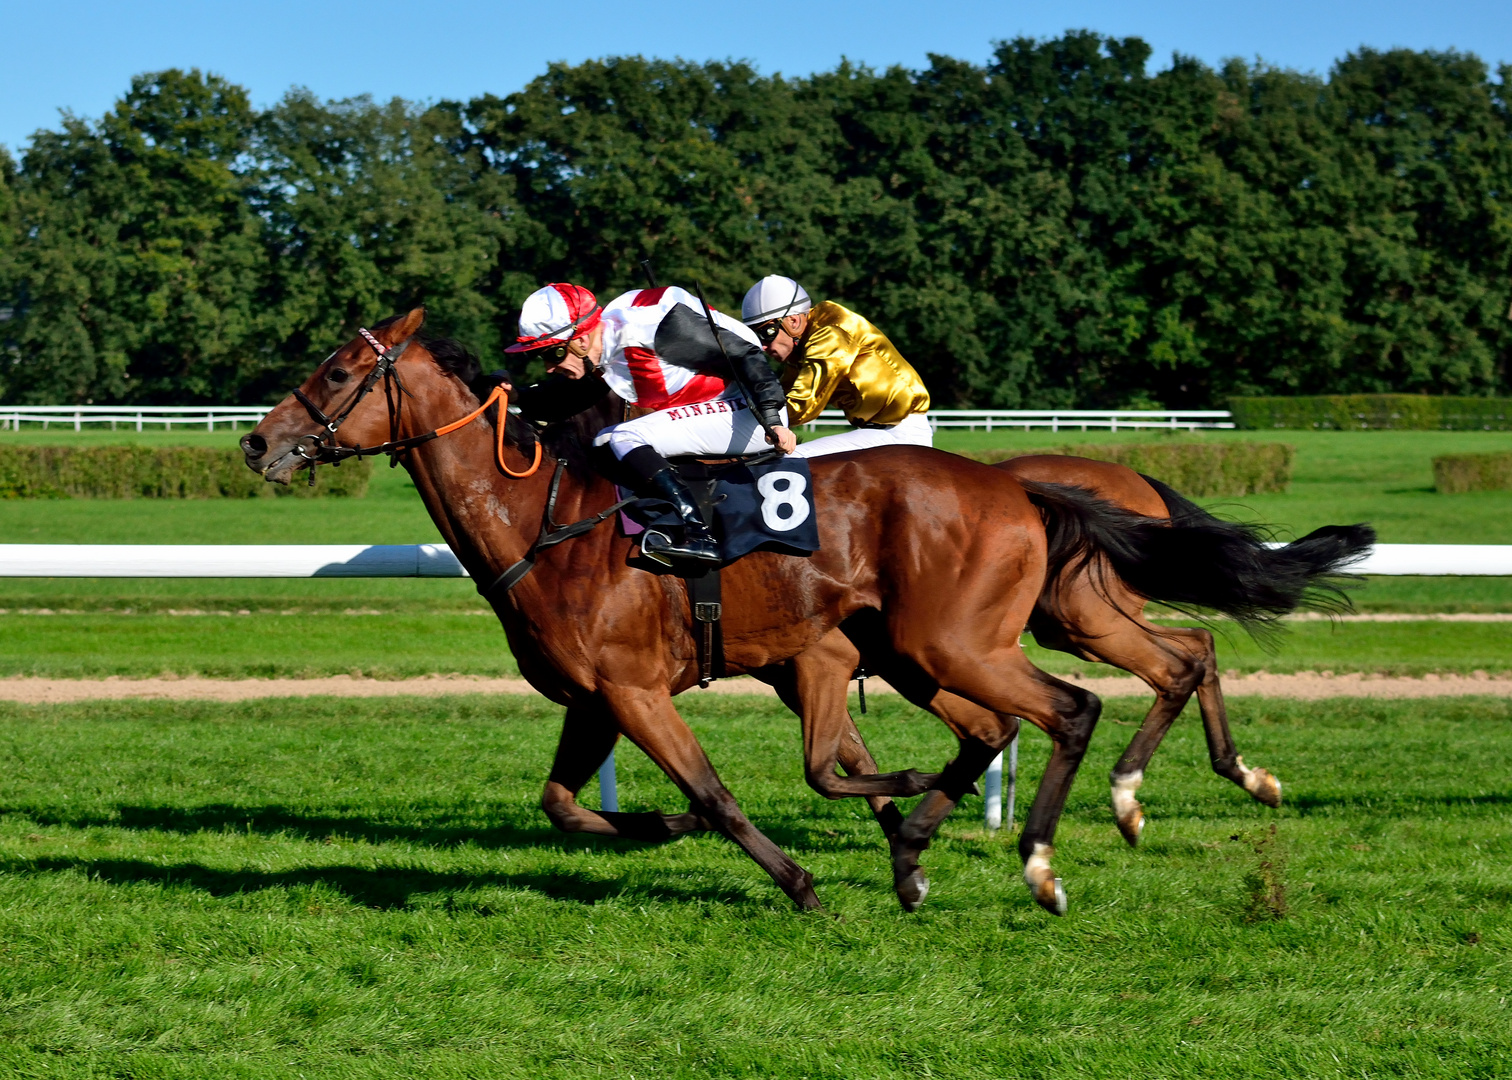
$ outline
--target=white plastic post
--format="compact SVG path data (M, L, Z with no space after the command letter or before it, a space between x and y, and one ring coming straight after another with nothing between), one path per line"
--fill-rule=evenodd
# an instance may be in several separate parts
M1019 745L1018 738L1016 734L1009 747L1008 753L1007 782L1005 796L1006 811L1005 818L1006 827L1011 830L1014 824L1015 812L1016 783L1018 763L1018 755Z
M1007 762L1007 785L1004 791L1004 753L1000 753L989 766L984 776L985 825L988 830L998 830L1006 825L1011 831L1014 820L1014 809L1018 753L1018 739L1016 735L1006 752Z
M999 830L1002 825L1002 809L1003 754L999 753L989 765L984 776L985 825L988 830Z
M601 809L606 811L615 812L619 809L617 794L614 751L612 749L601 766L598 774L599 780Z

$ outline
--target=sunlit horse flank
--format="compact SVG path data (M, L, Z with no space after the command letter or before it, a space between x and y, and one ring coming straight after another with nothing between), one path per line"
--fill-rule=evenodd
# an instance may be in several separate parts
M1120 832L1131 846L1138 843L1145 817L1136 796L1152 755L1193 694L1197 695L1213 770L1273 809L1281 803L1281 784L1267 769L1246 767L1230 734L1212 631L1202 628L1160 626L1145 618L1146 599L1104 566L1069 564L1048 580L1028 626L1040 645L1125 669L1154 689L1156 700L1110 776L1113 809ZM1273 615L1310 603L1333 606L1343 598L1329 587L1331 575L1372 540L1369 529L1331 527L1280 550L1265 549L1260 531L1218 521L1162 484L1122 465L1063 455L1027 455L995 466L1027 482L1075 486L1145 518L1169 521L1175 511L1178 530L1194 528L1219 540L1211 561L1233 573L1235 560L1253 560L1267 577L1271 595L1263 598ZM870 775L876 770L846 708L845 686L861 655L842 633L835 633L788 665L778 688L805 720L805 772L811 787L830 798L866 795L890 841L902 819ZM926 706L943 717L959 716L977 707L953 695L941 693ZM837 763L850 775L842 778L835 773Z
M1116 529L1135 519L1095 500L1041 490L1033 502L1019 482L997 470L932 450L899 447L869 451L863 469L846 454L813 464L816 502L824 508L825 549L809 561L758 551L727 570L725 585L727 666L757 673L804 654L847 617L876 651L896 658L916 701L949 691L972 704L969 715L946 719L961 738L961 752L937 777L898 773L889 794L929 787L919 805L895 831L894 880L904 907L915 907L925 888L917 859L945 816L1026 717L1048 732L1054 743L1051 761L1025 826L1023 845L1035 899L1052 912L1064 912L1064 895L1046 860L1058 818L1100 709L1095 696L1034 669L1017 645L1044 583L1047 566L1046 523L1085 539L1082 551L1115 550L1121 574L1137 574L1140 558ZM738 843L800 907L818 908L809 875L746 820L670 700L697 680L690 621L683 585L626 566L630 542L607 527L540 554L536 570L510 592L490 596L525 678L568 711L542 806L559 829L644 839L669 838L711 824ZM323 429L311 416L346 412L345 426L328 441L348 447L415 438L479 408L462 364L440 365L417 339L424 312L418 309L377 327L380 349L410 343L395 365L407 404L397 418L375 395L355 406L349 384L376 371L375 353L358 339L339 350L300 387L307 404L286 398L242 443L250 466L274 482L288 483L307 464ZM440 531L477 582L490 582L529 550L553 470L511 480L494 461L493 432L478 423L408 450L403 460ZM677 783L693 805L686 814L595 813L574 800L621 733L630 738ZM590 471L568 472L561 489L557 521L585 518L613 504L615 489ZM508 447L535 443L529 431L511 420Z

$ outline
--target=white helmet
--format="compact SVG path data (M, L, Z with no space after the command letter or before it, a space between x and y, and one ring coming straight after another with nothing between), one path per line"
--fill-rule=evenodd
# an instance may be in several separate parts
M768 275L757 282L745 294L742 305L742 320L748 327L790 315L808 312L812 306L809 295L796 281L788 277L777 275Z

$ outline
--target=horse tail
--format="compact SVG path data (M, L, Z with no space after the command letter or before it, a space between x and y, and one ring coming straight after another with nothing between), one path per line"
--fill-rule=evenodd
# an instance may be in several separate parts
M1046 522L1050 581L1066 571L1091 566L1093 585L1108 599L1104 575L1110 570L1130 591L1181 610L1203 609L1232 617L1252 633L1263 631L1281 617L1302 607L1345 612L1352 606L1342 587L1358 578L1342 571L1369 550L1376 536L1370 525L1326 526L1284 546L1270 547L1263 527L1218 519L1159 481L1144 477L1163 499L1171 516L1169 521L1133 513L1101 498L1084 488L1043 482L1020 481Z

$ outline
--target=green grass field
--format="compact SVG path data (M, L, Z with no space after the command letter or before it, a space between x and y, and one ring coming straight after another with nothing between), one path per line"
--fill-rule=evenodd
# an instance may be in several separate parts
M515 677L517 670L492 612L306 617L262 614L181 616L104 614L1 616L0 675L63 677L194 675L234 678L308 677L343 674L398 678L440 673ZM1405 622L1332 624L1311 622L1291 624L1272 652L1261 648L1238 630L1224 624L1218 654L1225 669L1244 672L1357 671L1402 675L1512 671L1512 623ZM1031 661L1048 672L1093 675L1118 674L1117 670L1025 643Z
M390 676L446 671L513 674L501 635L466 580L180 580L0 579L0 675L207 673L232 676L361 672ZM1432 493L1430 459L1436 453L1501 448L1509 443L1506 434L1426 432L1207 432L1175 439L1280 438L1299 446L1296 479L1290 495L1209 501L1221 509L1274 522L1290 536L1330 521L1372 520L1387 542L1512 542L1512 493L1442 496ZM0 503L0 543L408 543L436 541L437 534L403 470L378 469L369 496L356 500L43 500ZM1363 670L1396 672L1503 670L1512 665L1512 627L1405 624L1385 626L1299 626L1277 656L1266 656L1235 634L1220 654L1225 666L1243 670ZM1360 610L1399 612L1512 612L1512 579L1378 578L1354 595ZM939 437L944 448L1015 449L1067 441L1173 437L1069 433L949 431ZM228 444L234 434L43 431L0 432L0 440ZM1051 671L1086 668L1056 654L1036 654ZM190 617L165 614L178 611L249 612L236 617ZM388 614L382 634L368 632L370 614ZM405 648L397 651L391 631L403 624ZM16 615L39 610L79 614Z
M829 915L800 915L733 845L708 835L650 847L554 834L535 805L557 732L557 710L529 699L272 700L236 705L137 703L41 708L0 706L0 1070L18 1077L242 1078L725 1077L1498 1077L1512 1058L1512 788L1512 702L1235 702L1236 737L1249 762L1270 766L1287 784L1284 808L1270 812L1209 773L1198 725L1188 717L1173 730L1142 791L1150 822L1142 849L1128 850L1114 830L1103 778L1130 730L1103 724L1062 822L1057 855L1072 913L1055 921L1027 899L1011 836L981 830L979 800L969 798L925 858L935 887L918 915L897 911L882 845L861 804L822 801L801 784L796 726L771 703L691 696L684 710L752 820L812 871ZM950 751L941 726L892 699L878 700L863 726L884 767L938 764ZM637 751L619 754L623 805L677 807L676 792ZM1025 784L1043 768L1045 738L1024 739ZM1108 720L1135 720L1139 706L1113 702Z

